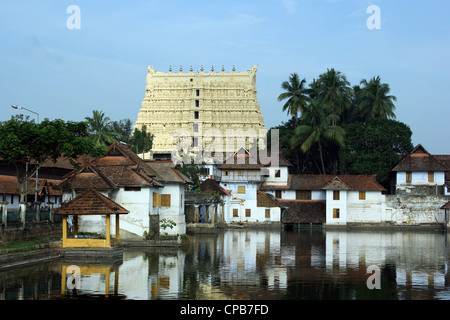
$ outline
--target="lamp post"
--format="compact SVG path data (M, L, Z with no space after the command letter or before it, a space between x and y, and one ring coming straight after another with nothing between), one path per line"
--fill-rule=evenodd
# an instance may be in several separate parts
M13 103L12 108L17 109L23 109L28 111L37 115L37 124L39 124L39 113L36 112L23 107L18 105L14 105ZM35 195L35 203L37 203L38 185L38 170L36 170L36 178ZM27 163L27 167L26 171L28 176L28 161Z

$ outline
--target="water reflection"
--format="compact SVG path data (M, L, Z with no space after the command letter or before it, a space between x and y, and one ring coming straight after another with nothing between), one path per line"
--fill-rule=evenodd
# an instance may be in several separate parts
M80 288L68 289L66 270L70 264L60 261L0 273L0 299L12 300L21 299L137 299L141 300L162 299L270 299L450 299L448 264L448 235L439 233L330 231L310 230L300 232L243 230L230 230L216 234L192 236L188 250L170 249L124 249L123 260L119 264L100 265L85 264L81 261L76 262L80 271ZM367 286L368 275L367 268L373 265L380 268L380 290L370 290Z

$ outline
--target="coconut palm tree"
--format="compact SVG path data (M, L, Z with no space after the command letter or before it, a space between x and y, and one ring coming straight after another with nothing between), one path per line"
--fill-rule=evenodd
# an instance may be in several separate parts
M308 89L305 87L306 81L305 79L300 80L300 79L297 73L292 73L289 78L289 81L284 81L281 86L281 88L286 91L282 93L278 96L278 101L282 101L287 99L286 103L283 105L282 110L295 117L296 121L298 118L298 113L303 111L307 105L309 101L308 93Z
M105 116L105 114L101 111L93 110L93 114L92 118L90 117L85 117L89 127L88 130L94 142L96 147L103 145L107 146L115 141L114 136L118 136L118 133L113 131L110 125L110 118Z
M317 96L319 99L322 106L326 108L328 114L335 114L339 116L351 106L352 90L350 84L342 73L333 69L327 69L327 71L319 76L316 86ZM336 125L335 119L332 124Z
M300 120L301 124L295 129L294 134L290 141L292 147L294 148L300 146L302 152L306 153L313 145L318 144L322 169L322 174L326 173L323 156L322 147L322 142L325 140L329 140L334 142L341 146L344 146L344 138L345 132L341 127L332 124L339 120L339 117L335 113L327 114L326 108L323 108L318 99L313 99L303 112Z
M372 119L386 119L390 118L395 119L396 117L394 112L395 108L394 101L398 101L396 97L392 95L389 95L390 90L389 85L385 83L381 83L381 78L377 76L368 81L364 79L361 82L361 88L358 93L357 97L359 113L363 121L368 121Z

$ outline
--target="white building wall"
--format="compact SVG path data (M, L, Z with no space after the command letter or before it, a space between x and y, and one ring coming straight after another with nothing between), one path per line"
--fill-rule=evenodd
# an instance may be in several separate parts
M286 167L270 167L264 169L268 169L269 173L269 177L267 177L264 183L268 185L277 185L286 186L288 182L288 168ZM280 172L280 177L275 177L275 173L279 170Z
M385 196L379 191L366 191L366 200L359 200L359 191L347 191L347 222L362 223L378 223L386 221L385 202Z
M438 171L434 172L434 181L429 183L428 178L428 172L421 172L417 171L419 172L412 172L411 175L411 182L410 184L418 184L443 185L445 182L445 173L441 171ZM396 177L397 175L397 185L409 184L409 183L406 182L406 172L402 171L398 171Z
M333 200L333 190L326 190L326 225L345 225L347 222L347 190L340 190L340 195L339 200ZM333 209L339 209L339 218L333 218Z
M161 195L166 194L171 194L171 200L170 207L159 207L160 220L167 219L177 223L173 229L167 228L165 230L161 228L160 231L161 234L175 235L180 234L186 234L186 226L184 208L184 203L185 197L183 184L174 183L172 184L168 183L159 191Z

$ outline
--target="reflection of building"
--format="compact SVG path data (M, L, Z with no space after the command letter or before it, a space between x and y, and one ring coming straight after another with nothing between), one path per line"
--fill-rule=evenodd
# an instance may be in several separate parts
M169 157L178 142L173 140L173 135L176 131L183 132L189 136L189 143L192 148L204 147L212 143L214 139L207 141L207 135L220 138L220 151L226 151L226 145L225 138L227 130L242 130L244 133L255 129L255 134L259 136L259 129L266 130L256 95L256 66L249 70L242 72L225 72L223 68L221 72L203 72L203 66L200 72L193 72L192 67L190 72L175 72L169 71L168 73L157 71L149 66L146 82L146 91L135 127L140 129L145 125L148 131L154 135L152 151L154 158ZM229 151L233 152L238 147L243 145L233 145ZM249 140L244 146L248 146Z

